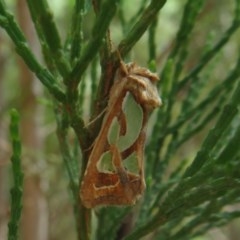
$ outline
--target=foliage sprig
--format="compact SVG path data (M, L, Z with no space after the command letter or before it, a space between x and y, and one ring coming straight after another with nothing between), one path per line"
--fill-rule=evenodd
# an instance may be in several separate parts
M23 177L24 177L21 165L21 144L19 132L19 116L18 112L14 109L11 110L10 134L10 135L12 143L12 155L11 160L12 164L13 182L13 187L11 190L11 210L10 219L8 225L8 240L13 240L18 239L19 227L22 209L22 205L23 183Z

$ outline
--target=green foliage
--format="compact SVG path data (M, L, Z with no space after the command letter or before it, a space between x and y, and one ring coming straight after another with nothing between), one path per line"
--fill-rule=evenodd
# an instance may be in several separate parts
M19 115L18 113L14 108L11 112L10 135L12 143L12 155L11 159L12 165L13 179L14 185L12 189L11 190L11 211L10 220L8 226L9 231L8 234L8 238L9 240L13 240L18 239L18 233L19 225L22 209L22 202L23 180L23 174L21 166L21 145L19 133Z
M227 210L226 207L239 203L240 185L240 154L238 146L240 141L239 107L240 103L240 54L234 59L235 65L231 70L225 69L218 74L218 70L225 67L221 62L225 47L230 45L240 26L240 0L230 1L235 3L235 11L232 21L225 31L200 46L193 59L191 53L197 49L190 47L196 39L196 27L201 20L200 16L209 1L202 0L186 1L178 30L163 65L159 67L156 37L159 33L158 26L161 19L160 12L167 0L142 1L130 21L125 14L125 0L92 1L92 8L88 1L76 0L71 20L71 27L65 42L63 43L50 8L45 0L37 1L31 0L27 1L33 22L41 44L42 52L46 66L40 64L29 47L25 37L17 24L14 16L8 12L2 0L0 0L0 26L5 29L15 46L17 52L51 94L56 118L58 139L62 156L69 180L78 235L79 239L107 239L121 239L134 240L151 234L151 239L189 239L203 234L213 227L219 227L240 216L240 210ZM119 60L118 55L124 58L130 56L130 52L147 30L148 36L148 57L146 61L153 70L161 68L159 88L163 101L163 107L157 110L151 136L146 147L146 174L147 189L143 197L136 206L123 208L105 207L93 210L84 209L79 198L79 187L87 162L89 152L100 127L102 118ZM16 236L21 210L21 198L22 176L20 165L20 145L17 127L17 114L12 112L11 134L13 142L13 155L12 160L15 185L12 191L12 213L9 228L10 240ZM119 22L124 34L115 51L111 50L111 41L110 37L112 20ZM96 15L89 39L84 35L83 22L92 9ZM69 142L69 130L73 128L80 150L76 152ZM89 108L92 122L85 127L84 120L84 106ZM90 94L91 99L87 104L83 101L86 94ZM101 69L100 75L98 69L99 65ZM91 79L86 79L89 74Z

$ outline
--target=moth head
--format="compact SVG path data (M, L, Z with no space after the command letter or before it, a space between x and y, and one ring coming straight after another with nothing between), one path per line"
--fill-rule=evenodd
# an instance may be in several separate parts
M152 109L158 107L162 104L162 102L157 89L156 84L159 79L158 76L147 69L142 67L140 67L133 63L131 63L126 65L128 70L128 76L127 74L128 82L128 88L131 92L135 98L137 102L146 108L151 110Z

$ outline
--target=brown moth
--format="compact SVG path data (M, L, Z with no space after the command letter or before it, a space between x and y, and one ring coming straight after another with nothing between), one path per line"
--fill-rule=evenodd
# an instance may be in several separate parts
M111 89L108 104L100 131L94 143L85 172L81 186L80 194L83 205L88 208L92 208L99 205L131 205L135 203L137 199L141 196L145 188L144 171L143 159L144 157L144 147L146 132L146 126L149 114L153 109L161 105L161 101L156 86L159 77L145 68L137 66L135 63L126 64L121 62L116 74L114 83ZM125 99L128 95L132 95L132 98L140 108L142 112L142 119L138 120L140 123L138 134L127 147L121 147L117 144L121 140L125 141L124 137L132 126L129 127L126 114L124 110ZM135 155L136 165L136 171L129 170L124 164L131 155ZM111 125L118 125L118 130L115 132L114 137L110 137ZM105 169L101 167L104 157L108 160L110 168Z

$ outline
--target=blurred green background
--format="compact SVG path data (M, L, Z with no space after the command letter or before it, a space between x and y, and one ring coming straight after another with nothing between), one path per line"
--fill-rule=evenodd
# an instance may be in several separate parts
M23 62L14 51L14 46L4 31L0 28L0 240L7 240L7 225L9 218L9 192L12 185L11 165L10 161L11 149L8 135L9 117L9 110L14 107L19 110L21 118L21 134L23 145L23 167L25 175L24 183L23 212L21 223L21 239L30 240L33 232L36 236L35 240L59 240L66 239L71 240L76 239L75 226L71 202L70 192L68 188L68 180L59 149L55 132L56 128L54 116L51 107L52 102L48 100L48 94L32 73L28 70ZM233 1L217 0L209 0L200 15L192 36L190 51L190 55L187 60L186 71L191 68L202 53L202 46L206 45L207 40L211 46L211 40L218 38L231 23L233 12ZM180 22L185 1L168 0L160 14L157 32L157 66L162 66L173 44ZM211 76L210 86L227 74L229 69L234 65L239 49L239 33L234 35L231 44L226 45L209 65ZM40 46L38 41L24 1L6 0L8 8L18 17L18 21L30 42L32 49L36 54L41 62ZM52 9L63 40L67 37L74 1L50 0L49 4ZM213 229L203 237L199 237L194 240L240 240L239 219L220 229ZM148 59L147 35L146 33L136 45L128 58L142 65L147 65ZM117 46L126 29L122 29L118 17L111 23L111 34L113 46ZM188 143L188 147L183 148L180 154L190 156L195 153L197 148L205 135L202 131L192 142ZM136 12L136 7L141 0L125 0L124 5L125 16L129 16L128 21ZM84 22L84 36L87 40L90 35L94 14L89 4L89 11ZM87 122L89 115L88 104L89 100L87 93L84 99L86 105L82 110ZM176 101L182 97L176 96ZM206 86L206 95L209 90ZM90 78L87 74L86 79Z

